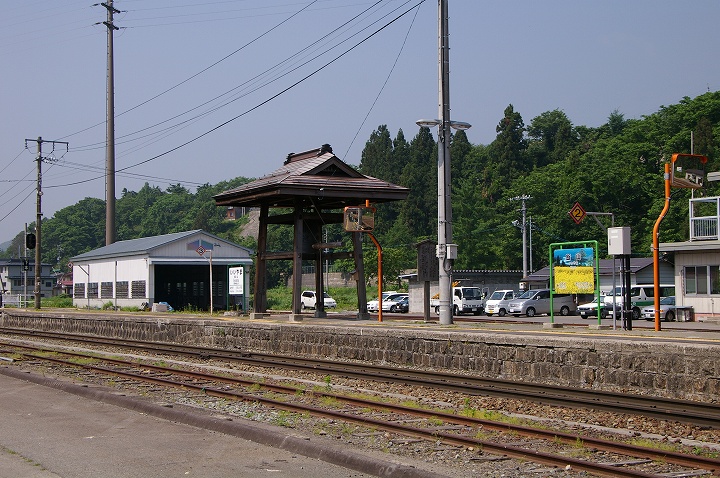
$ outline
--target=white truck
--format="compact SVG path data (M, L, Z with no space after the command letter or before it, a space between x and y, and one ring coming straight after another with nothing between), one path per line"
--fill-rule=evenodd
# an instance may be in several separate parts
M452 289L453 293L452 314L456 316L465 313L471 313L474 315L479 315L483 313L485 302L485 293L481 288L475 287L470 287L456 286ZM439 297L437 293L430 301L430 305L439 315Z

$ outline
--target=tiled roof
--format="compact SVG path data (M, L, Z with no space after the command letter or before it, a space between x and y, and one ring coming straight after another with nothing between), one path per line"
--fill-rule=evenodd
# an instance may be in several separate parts
M215 199L218 205L247 206L258 206L265 203L280 207L293 207L301 197L307 199L311 204L328 208L339 208L349 205L354 205L369 200L375 203L405 199L409 193L408 189L373 177L363 175L336 157L329 146L317 149L289 155L283 166L267 175L252 182L216 195Z

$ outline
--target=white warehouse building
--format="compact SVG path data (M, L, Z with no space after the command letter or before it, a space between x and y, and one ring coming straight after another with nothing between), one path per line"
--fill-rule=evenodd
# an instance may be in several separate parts
M149 306L159 302L166 302L175 309L209 310L211 303L214 310L237 308L246 310L248 305L249 287L249 268L252 264L252 250L200 230L189 231L117 242L76 256L72 258L73 282L73 303L76 307L99 308L111 301L115 307L141 307L145 302Z

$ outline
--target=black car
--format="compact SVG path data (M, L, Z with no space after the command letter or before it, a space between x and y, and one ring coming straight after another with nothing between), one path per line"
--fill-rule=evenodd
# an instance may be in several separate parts
M409 297L405 296L393 303L390 308L390 312L396 312L407 313L409 310Z

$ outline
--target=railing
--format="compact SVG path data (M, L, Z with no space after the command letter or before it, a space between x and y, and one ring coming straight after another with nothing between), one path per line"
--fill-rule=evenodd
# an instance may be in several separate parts
M691 240L718 240L718 217L700 217L700 218L691 218Z
M690 199L689 212L690 218L690 241L712 240L716 240L720 238L718 234L718 224L720 221L720 197L705 197L703 198L696 198ZM700 216L696 216L696 214L704 214Z
M8 306L22 308L27 308L29 304L34 304L34 295L10 294L3 294L2 298L2 302L3 306Z

